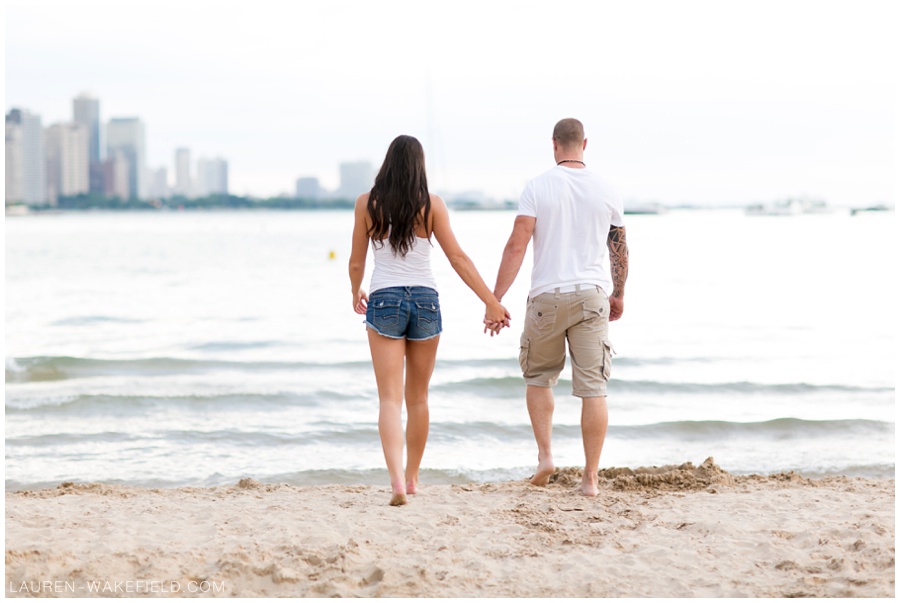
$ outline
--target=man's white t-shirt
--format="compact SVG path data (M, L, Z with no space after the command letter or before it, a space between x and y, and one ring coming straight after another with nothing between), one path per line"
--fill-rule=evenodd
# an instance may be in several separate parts
M529 298L552 290L577 285L599 285L609 296L613 285L608 265L607 242L610 226L624 226L622 199L611 185L587 168L570 168L558 166L531 180L526 186L520 198L517 215L537 218L533 234L534 248L534 264Z

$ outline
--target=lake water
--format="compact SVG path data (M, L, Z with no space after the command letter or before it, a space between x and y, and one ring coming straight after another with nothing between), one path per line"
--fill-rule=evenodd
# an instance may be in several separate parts
M352 212L237 212L77 213L6 218L6 488L49 486L67 480L152 486L217 485L249 476L264 482L388 484L377 429L378 401L362 317L352 312L347 271ZM768 217L721 209L627 217L631 263L624 317L610 326L616 354L609 391L610 427L600 467L699 463L709 456L732 473L765 473L792 470L808 475L894 476L896 223L893 213ZM531 263L530 254L505 302L513 317L513 328L492 339L481 331L482 306L438 250L433 253L445 323L430 398L432 427L423 465L426 484L526 478L535 466L536 454L516 358ZM452 212L457 237L491 287L514 217L514 212ZM554 433L555 460L559 466L581 466L580 400L572 397L568 366L558 386Z

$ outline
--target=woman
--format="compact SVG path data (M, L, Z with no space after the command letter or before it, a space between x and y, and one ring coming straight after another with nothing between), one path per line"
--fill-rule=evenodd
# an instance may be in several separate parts
M416 494L419 470L429 430L428 389L442 327L438 293L430 265L431 238L433 234L456 272L486 305L485 322L494 332L508 323L508 314L484 282L470 259L461 249L450 227L448 209L441 198L428 192L423 148L416 138L402 135L392 141L371 191L357 197L349 270L354 310L359 314L365 314L370 348L380 401L379 430L392 488L391 506L407 504L407 494ZM370 240L374 255L374 266L369 295L361 287ZM401 415L404 396L407 410L406 442L408 458L405 473L403 469L404 434ZM407 376L404 383L404 359Z

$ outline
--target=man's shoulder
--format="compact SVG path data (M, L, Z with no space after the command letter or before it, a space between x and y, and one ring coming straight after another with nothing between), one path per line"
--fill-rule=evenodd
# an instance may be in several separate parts
M578 182L582 186L587 186L602 190L606 194L616 195L617 188L604 176L588 168L578 169L569 169L554 167L534 177L528 181L527 188L532 188L564 183L569 183Z
M555 166L533 177L528 183L538 182L542 180L553 179L558 178L562 176L561 171Z

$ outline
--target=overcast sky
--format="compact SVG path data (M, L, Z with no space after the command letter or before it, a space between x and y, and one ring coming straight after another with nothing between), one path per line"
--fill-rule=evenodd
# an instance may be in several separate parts
M670 203L739 204L803 194L820 197L838 206L894 202L897 47L894 2L748 2L448 1L444 2L216 0L5 0L6 108L23 107L41 115L45 125L71 119L71 99L84 90L101 99L101 118L139 116L147 125L149 166L173 168L175 147L188 146L195 157L220 155L229 161L231 192L267 196L292 191L296 177L317 175L325 187L336 188L340 161L369 160L378 168L390 141L398 134L416 135L425 145L432 190L481 190L498 197L516 199L526 180L553 165L549 136L557 119L571 116L583 120L589 142L585 161L615 184L626 198Z

